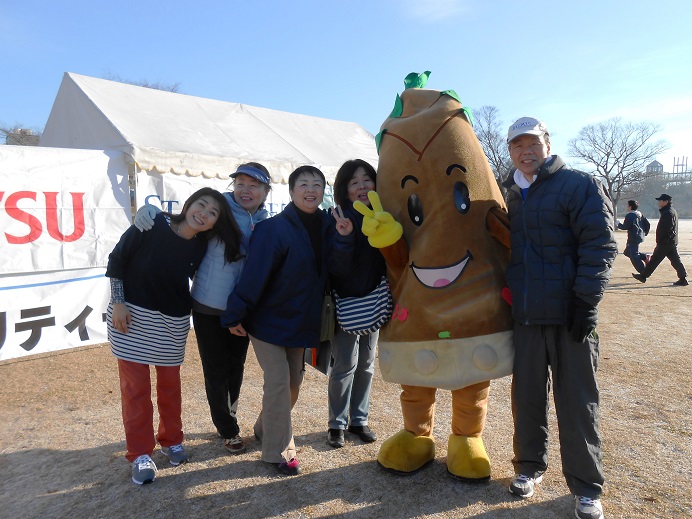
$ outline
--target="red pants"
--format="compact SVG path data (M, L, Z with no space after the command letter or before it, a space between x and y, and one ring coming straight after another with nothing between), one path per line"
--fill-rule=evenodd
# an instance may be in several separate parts
M141 455L146 454L151 455L157 442L166 447L182 443L183 437L181 411L181 391L180 366L156 366L156 389L159 418L158 434L154 437L153 420L153 407L151 393L150 365L142 364L118 359L122 407L123 424L125 429L127 453L126 458L131 462Z

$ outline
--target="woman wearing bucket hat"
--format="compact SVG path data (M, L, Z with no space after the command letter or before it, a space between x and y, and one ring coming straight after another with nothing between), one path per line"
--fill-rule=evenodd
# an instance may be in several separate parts
M239 455L247 449L241 436L236 416L239 396L244 373L244 366L249 344L249 337L233 335L220 324L220 316L226 307L227 298L236 286L248 252L250 237L257 223L268 218L270 213L263 206L271 188L269 171L262 165L254 161L240 165L231 175L233 191L227 191L224 196L242 233L241 253L243 258L228 264L224 259L222 249L217 241L210 242L206 253L194 279L191 293L193 300L193 320L204 376L206 393L212 420L227 452ZM151 217L158 209L153 206L143 206L135 216L135 225L142 230L146 230Z

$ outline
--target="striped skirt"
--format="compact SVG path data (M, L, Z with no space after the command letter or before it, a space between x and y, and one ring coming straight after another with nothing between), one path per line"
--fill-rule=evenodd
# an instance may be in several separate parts
M109 304L107 312L108 337L111 344L113 354L119 359L138 363L162 366L174 366L181 365L184 359L186 342L190 326L190 316L173 317L128 303L125 303L131 314L131 321L126 334L120 332L112 325L112 305Z

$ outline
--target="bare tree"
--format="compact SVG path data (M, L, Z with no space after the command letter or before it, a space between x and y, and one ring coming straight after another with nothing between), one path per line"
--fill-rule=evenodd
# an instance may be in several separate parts
M646 166L660 154L670 148L665 140L649 141L662 130L660 126L649 122L630 123L623 122L621 118L613 118L604 122L586 126L581 129L577 137L569 141L569 154L583 163L591 165L594 169L592 174L603 181L615 207L626 189L657 174L646 172Z
M119 75L113 74L105 74L104 79L142 87L159 90L172 92L176 93L179 91L180 81L172 84L166 84L159 82L151 82L147 80L134 81L130 80L125 80L121 79Z
M506 128L499 115L499 111L496 107L486 105L474 110L473 109L474 125L474 129L502 192L504 193L504 189L501 184L505 180L512 169L512 165L506 140Z
M11 127L2 125L0 125L0 134L5 135L4 144L27 146L37 146L40 138L41 131L34 128L27 128L23 125L17 123Z

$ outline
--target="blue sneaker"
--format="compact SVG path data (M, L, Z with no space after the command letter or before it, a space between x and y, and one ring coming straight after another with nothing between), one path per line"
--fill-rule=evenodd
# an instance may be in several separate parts
M156 479L157 468L154 462L150 456L145 454L138 457L132 464L132 480L135 484L140 485L151 483Z
M189 461L189 455L185 449L182 444L179 444L168 447L161 447L161 451L164 455L168 457L171 465L176 466L182 463Z

